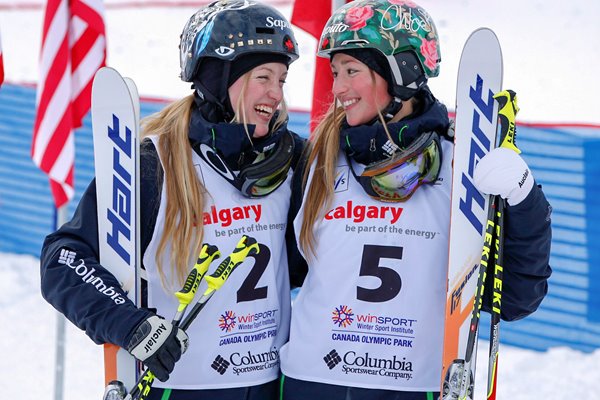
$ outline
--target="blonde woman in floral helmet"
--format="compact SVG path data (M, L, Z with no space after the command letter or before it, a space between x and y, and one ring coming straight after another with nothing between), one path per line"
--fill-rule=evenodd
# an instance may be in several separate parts
M433 21L425 10L410 0L357 0L338 9L326 24L319 43L319 55L330 59L334 81L332 89L335 101L316 129L306 156L305 170L296 193L297 215L293 223L300 250L290 264L295 286L303 285L294 303L289 341L280 351L283 400L315 399L340 400L422 400L438 398L441 377L452 171L453 142L446 107L436 100L427 85L428 79L438 76L440 63L439 37ZM551 231L548 202L529 172L525 181L519 184L528 166L515 152L507 156L494 150L479 161L476 184L483 193L498 194L507 199L505 253L502 319L516 320L534 312L546 294ZM490 298L485 298L483 310L490 310Z

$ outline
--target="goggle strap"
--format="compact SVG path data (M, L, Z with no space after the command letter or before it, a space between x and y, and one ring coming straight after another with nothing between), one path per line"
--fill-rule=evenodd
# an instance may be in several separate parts
M372 189L371 184L371 178L357 175L353 167L352 161L348 155L349 154L345 154L346 159L350 170L355 179L363 189L368 195L374 198L380 198L380 196Z
M396 164L404 162L417 156L423 152L423 150L427 148L435 138L436 132L428 132L430 133L425 133L416 138L406 149L402 150L398 156L394 157L394 156L374 164L366 168L363 172L362 176L374 176L382 173L382 169L388 169L388 163L392 162Z

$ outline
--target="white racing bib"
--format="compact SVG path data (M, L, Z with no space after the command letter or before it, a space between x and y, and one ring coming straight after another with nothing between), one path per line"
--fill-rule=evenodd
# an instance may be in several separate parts
M332 206L314 228L317 240L316 259L309 261L309 272L294 304L289 342L281 350L282 373L293 378L345 386L410 391L438 391L439 386L443 340L443 321L446 289L451 173L451 157L445 157L438 181L433 185L420 186L409 201L400 203L387 203L370 198L351 174L344 155L340 154ZM452 155L452 144L442 140L443 154ZM302 208L293 224L299 233L303 215Z
M189 347L176 366L168 381L164 383L155 380L154 386L175 389L213 389L250 386L265 383L279 378L279 351L288 336L290 311L289 278L285 245L285 233L290 196L291 171L286 182L268 196L258 199L250 199L245 197L193 152L193 161L200 179L209 193L206 197L205 209L202 214L204 227L204 243L218 246L222 256L213 262L208 272L212 273L226 256L233 251L241 236L245 234L254 237L260 245L260 253L247 258L235 271L221 289L217 291L188 329ZM174 295L161 287L155 256L163 230L166 204L166 189L163 184L160 207L152 239L143 257L148 276L148 306L156 308L158 314L170 319L176 313L178 302ZM169 266L169 246L163 258L163 265ZM200 296L207 287L203 280L198 290ZM166 267L167 280L172 281L172 272ZM180 285L175 285L173 292L180 289Z

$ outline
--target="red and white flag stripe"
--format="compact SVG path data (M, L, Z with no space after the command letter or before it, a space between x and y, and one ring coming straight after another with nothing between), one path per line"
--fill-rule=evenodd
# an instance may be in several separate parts
M40 74L36 98L37 109L31 153L34 163L49 176L52 194L57 208L62 206L72 198L74 191L73 179L75 154L74 135L73 131L80 126L91 105L91 89L93 78L97 70L105 65L106 53L105 28L103 18L103 5L101 0L49 0L47 3L43 29Z
M1 34L0 37L0 87L4 81L4 69L3 56L1 40Z

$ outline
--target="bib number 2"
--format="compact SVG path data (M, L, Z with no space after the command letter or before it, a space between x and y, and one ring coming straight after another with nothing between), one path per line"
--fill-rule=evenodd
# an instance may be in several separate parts
M266 269L270 260L271 255L269 247L259 243L260 250L258 254L254 254L247 256L255 259L255 263L237 293L237 303L252 301L267 298L268 294L268 287L264 286L258 287L258 283Z

